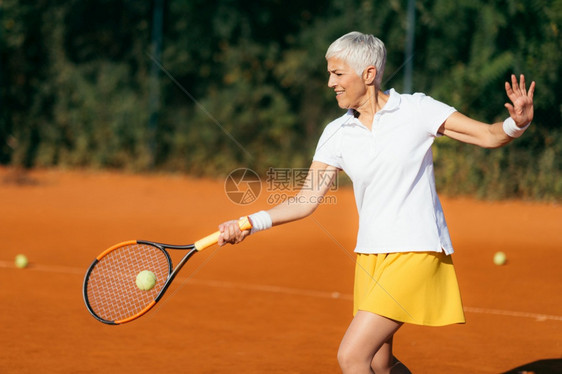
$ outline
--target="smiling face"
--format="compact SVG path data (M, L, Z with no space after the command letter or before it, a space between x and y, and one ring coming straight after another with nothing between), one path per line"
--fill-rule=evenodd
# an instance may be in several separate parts
M364 81L363 77L359 76L354 69L350 67L348 63L341 59L333 57L327 60L327 67L329 75L328 86L335 91L339 107L343 109L356 109L360 107L369 100L371 94L368 89L369 83L373 81L366 75L372 74L372 71L366 70L363 75L368 79Z

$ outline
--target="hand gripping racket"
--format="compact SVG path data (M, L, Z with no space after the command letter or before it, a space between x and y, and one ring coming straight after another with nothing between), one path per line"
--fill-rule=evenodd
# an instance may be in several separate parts
M147 313L162 297L178 273L192 255L217 243L220 232L218 231L189 245L173 245L137 240L123 242L115 245L103 252L95 259L86 272L83 285L83 296L87 309L98 320L106 324L117 325L132 321ZM136 283L137 275L144 270L152 272L156 278L155 286L147 290L141 290ZM188 251L172 272L172 261L167 249L178 250ZM238 223L241 230L251 229L251 223L247 217L242 217Z

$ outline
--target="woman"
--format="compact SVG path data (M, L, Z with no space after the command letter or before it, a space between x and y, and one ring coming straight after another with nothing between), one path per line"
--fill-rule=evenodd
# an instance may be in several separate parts
M505 104L510 116L502 123L487 124L468 118L454 109L423 94L403 95L391 90L383 92L380 87L386 58L385 44L373 36L351 31L331 44L326 54L329 77L328 86L334 90L339 107L347 110L346 114L327 125L319 141L305 184L295 199L249 216L253 226L252 230L241 232L235 220L220 224L219 245L238 243L251 233L306 217L313 212L330 186L326 179L331 180L338 170L344 170L352 180L359 216L359 227L355 251L357 255L354 296L354 317L343 338L338 353L338 361L343 373L409 373L408 369L392 355L393 336L404 323L437 326L465 322L458 285L451 257L453 250L443 213L435 188L431 147L435 137L442 135L464 142L487 148L503 146L523 133L533 119L533 102L534 82L526 89L523 74L518 82L515 76L504 86L511 103Z

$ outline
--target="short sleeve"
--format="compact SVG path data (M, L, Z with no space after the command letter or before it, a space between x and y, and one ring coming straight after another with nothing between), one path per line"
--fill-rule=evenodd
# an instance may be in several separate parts
M424 94L414 94L418 100L418 107L420 111L418 118L422 119L423 126L427 132L433 136L438 136L437 132L441 126L447 119L452 114L457 111L455 108L432 98Z
M342 128L340 121L336 120L326 126L318 142L314 156L312 161L318 161L335 167L341 169L341 153L339 149L339 145L340 143L338 134Z

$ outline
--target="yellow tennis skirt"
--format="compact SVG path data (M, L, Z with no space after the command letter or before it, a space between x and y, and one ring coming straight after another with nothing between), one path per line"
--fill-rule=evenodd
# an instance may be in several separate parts
M404 253L372 254L358 254L356 263L354 297L354 315L358 310L367 311L395 320L408 323L431 326L440 326L458 323L466 323L457 279L451 256L442 253L432 252L406 252Z

